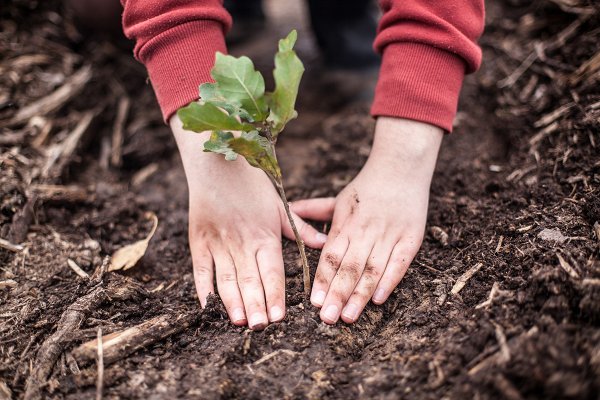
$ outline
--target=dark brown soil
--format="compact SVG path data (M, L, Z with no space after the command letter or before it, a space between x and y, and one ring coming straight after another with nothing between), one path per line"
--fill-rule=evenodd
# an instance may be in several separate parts
M355 326L322 324L315 309L302 303L302 287L295 243L284 242L289 306L286 320L257 333L230 325L217 297L202 311L195 297L187 239L187 191L181 164L168 128L163 124L142 67L133 60L127 47L109 39L84 37L58 1L17 0L1 7L0 41L0 237L25 247L20 252L0 248L0 398L21 398L41 367L49 367L49 377L31 391L44 398L93 398L97 391L97 365L75 361L73 350L98 334L116 332L166 314L178 329L105 367L103 382L105 398L235 398L600 399L600 52L600 9L590 1L500 1L488 5L488 29L481 41L484 52L483 69L466 80L454 134L446 137L433 184L427 233L423 246L403 282L383 307L369 306ZM368 155L373 123L364 100L373 78L323 72L306 33L300 47L308 67L300 102L300 118L281 139L281 156L291 198L336 194L359 170ZM151 225L144 213L154 211L161 222L144 258L127 272L99 274L104 256L146 235ZM20 110L64 85L70 76L89 64L93 73L80 92L33 118L10 124ZM128 98L121 167L109 163L118 104ZM91 112L94 117L71 154L45 169L57 148ZM268 71L276 36L264 36L264 44L235 50L258 58L257 65ZM449 293L458 277L479 263L483 264L457 295ZM71 327L54 344L58 350L51 358L43 351L65 326ZM73 186L67 194L52 193L40 184ZM79 278L66 263L72 260L94 278ZM75 302L91 293L100 297L83 306ZM276 35L289 29L281 23L270 28ZM309 251L310 263L315 268L319 252ZM79 315L82 322L68 325L67 316ZM135 288L122 294L116 288Z

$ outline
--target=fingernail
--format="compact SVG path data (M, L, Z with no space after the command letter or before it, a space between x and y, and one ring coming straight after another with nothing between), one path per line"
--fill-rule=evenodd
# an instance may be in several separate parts
M259 312L256 312L250 316L249 323L250 330L251 329L256 330L260 330L265 328L268 324L268 322L263 314Z
M312 303L317 306L322 306L325 300L326 294L326 292L322 291L318 291L312 295L311 300Z
M319 243L323 244L326 243L327 239L327 235L319 232L315 236L315 240Z
M323 317L330 322L333 323L337 321L339 314L339 310L338 306L334 305L329 305L326 309L323 314Z
M232 319L234 323L240 322L246 319L245 316L244 310L241 308L237 308L232 311Z
M386 297L386 292L384 289L380 288L378 289L377 289L372 298L375 303L382 303L385 301Z
M355 321L358 317L358 307L354 304L350 303L344 308L343 313L344 317L351 320L351 321Z
M269 319L271 322L275 322L281 320L283 316L283 312L281 308L277 306L273 306L270 310L270 314Z

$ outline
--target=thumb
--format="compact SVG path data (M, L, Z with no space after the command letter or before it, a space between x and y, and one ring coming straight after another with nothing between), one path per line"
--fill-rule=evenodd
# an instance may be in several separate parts
M306 245L312 248L321 249L327 240L327 235L318 231L292 211L292 217L300 236ZM285 237L291 240L295 240L295 236L290 223L285 213L283 216L282 232Z
M331 221L333 216L336 201L336 197L329 197L323 198L308 199L296 201L291 204L291 210L302 218L318 221Z

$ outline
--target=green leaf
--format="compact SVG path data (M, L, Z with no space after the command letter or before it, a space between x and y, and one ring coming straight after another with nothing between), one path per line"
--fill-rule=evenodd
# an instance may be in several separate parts
M276 158L274 154L273 149L267 139L259 135L257 131L250 132L244 132L241 137L230 139L228 142L230 148L238 154L244 156L250 165L261 169L273 177L277 179L281 178L281 172Z
M240 102L228 102L220 92L217 83L204 83L199 87L200 97L202 102L209 102L216 106L225 110L232 116L239 116L240 118L249 122L254 122L254 118L244 109L241 106Z
M217 131L212 133L210 139L204 143L204 152L211 152L225 155L225 159L229 161L233 161L237 158L237 154L229 146L229 140L233 139L234 135L230 132Z
M269 105L271 110L267 120L271 123L273 136L277 136L289 121L297 117L295 106L299 86L304 70L304 66L293 49L297 38L297 32L293 29L287 37L279 41L279 50L275 57L275 68L273 72L276 86L275 90L269 97Z
M254 69L252 61L247 57L243 56L238 58L217 52L215 64L211 71L211 75L218 85L218 91L229 104L238 104L251 115L254 121L264 121L267 115L267 107L264 97L265 86L264 79L260 73Z
M201 104L192 101L189 105L178 110L177 114L183 122L183 129L190 130L196 132L228 130L238 130L249 131L255 129L252 125L240 122L234 117L228 115L216 106L209 102Z

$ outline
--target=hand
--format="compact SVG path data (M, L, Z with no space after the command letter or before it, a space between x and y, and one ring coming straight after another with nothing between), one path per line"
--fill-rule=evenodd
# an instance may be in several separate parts
M380 117L376 124L374 144L369 159L357 177L335 198L328 198L296 201L292 205L292 210L303 218L325 221L333 219L328 238L321 255L312 289L311 302L321 308L320 317L325 323L334 324L340 316L347 323L356 322L370 298L376 304L383 304L403 277L420 247L424 234L428 205L430 184L443 134L442 129L423 123L403 119Z
M181 155L189 187L189 237L196 290L202 306L206 306L206 296L215 292L213 282L215 275L219 294L233 323L237 325L248 325L252 329L263 329L268 323L282 320L285 314L285 279L281 243L281 233L292 240L294 236L278 194L264 172L251 166L241 156L235 161L227 161L220 155L203 152L203 142L209 138L209 133L198 134L184 131L179 118L175 116L170 121ZM296 216L295 222L305 243L312 248L321 248L327 238Z

